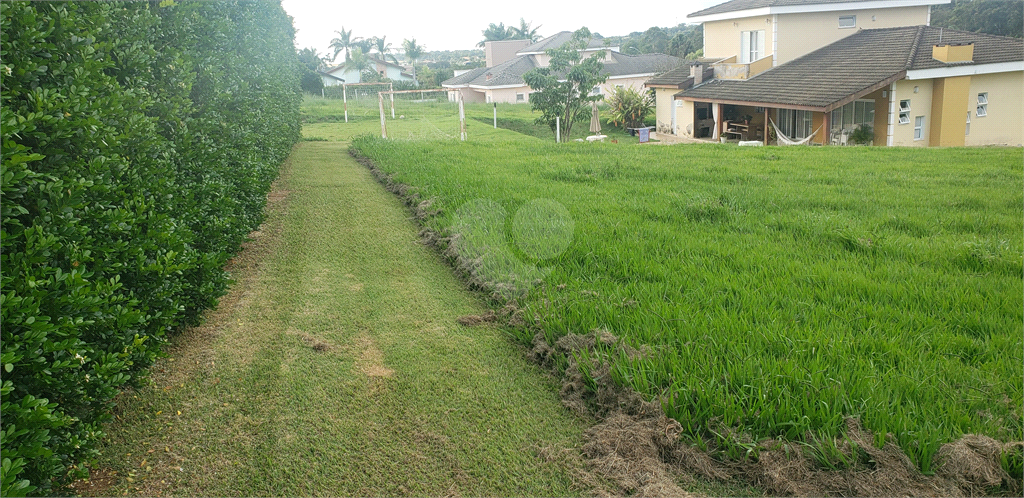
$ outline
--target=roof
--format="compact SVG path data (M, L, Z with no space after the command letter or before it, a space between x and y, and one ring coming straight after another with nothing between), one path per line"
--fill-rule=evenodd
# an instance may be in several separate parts
M684 62L682 58L659 53L635 55L628 55L612 51L609 53L613 62L607 62L603 64L604 73L611 77L616 77L634 75L647 75L659 73L677 67Z
M700 17L758 9L781 7L803 7L820 6L849 3L853 4L862 2L864 0L732 0L689 14L687 18ZM947 4L950 0L887 0L891 3L896 4L918 5ZM832 8L821 10L833 10Z
M530 70L538 67L530 55L521 55L501 64L488 68L479 68L442 82L443 86L463 86L468 85L488 87L515 86L526 86L523 75ZM612 51L610 55L613 62L604 62L602 73L610 77L621 77L635 75L648 75L658 73L677 66L682 62L680 58L663 54L627 55Z
M571 39L573 33L569 31L562 31L545 38L533 44L520 49L517 54L543 53L549 49L554 49L560 47ZM599 49L604 47L604 43L603 39L592 38L589 43L588 48L595 49Z
M907 71L911 70L1024 61L1024 40L1006 37L921 26L864 30L789 62L764 72L748 80L713 80L675 95L688 100L703 100L753 102L767 105L800 106L828 110L848 100L864 95L905 76ZM941 30L943 43L975 43L973 63L944 63L931 58L931 46L938 43Z
M710 70L710 64L719 60L715 59L700 58L695 60L683 60L679 66L666 72L660 74L652 78L646 82L646 86L674 87L680 89L692 86L691 65L698 63L705 64L705 74ZM711 80L711 75L705 78Z

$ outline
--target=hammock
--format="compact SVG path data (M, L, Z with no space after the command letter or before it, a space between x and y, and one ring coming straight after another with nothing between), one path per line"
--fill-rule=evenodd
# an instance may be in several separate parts
M810 141L821 129L823 125L821 126L808 136L800 140L795 140L787 137L770 118L769 121L774 129L778 138L779 145L789 146L790 145L807 145Z

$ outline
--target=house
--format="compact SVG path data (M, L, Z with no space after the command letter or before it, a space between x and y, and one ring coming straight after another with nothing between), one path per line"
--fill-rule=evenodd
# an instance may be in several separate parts
M732 0L688 15L688 21L704 25L704 57L722 60L736 57L731 63L752 66L744 68L735 67L733 76L743 68L757 72L780 65L853 34L859 30L922 25L930 24L931 5L949 4L951 0Z
M349 65L344 63L321 72L320 74L325 86L330 86L346 84L360 83L362 80L360 72ZM389 79L394 82L403 81L411 82L415 81L412 75L405 72L403 66L371 57L370 56L369 61L371 69L375 71L383 78Z
M524 40L485 42L486 67L472 70L443 82L442 87L461 91L466 102L523 103L529 102L529 95L532 91L523 78L524 73L536 68L549 67L550 59L545 50L559 47L571 39L572 32L564 31L532 44ZM593 39L582 53L584 58L604 49L603 68L607 79L605 83L592 89L593 94L609 94L616 87L629 87L641 89L648 78L678 65L682 62L679 58L663 54L626 55L618 52L618 47L605 47L601 39Z
M1024 141L1024 110L1020 90L1024 85L1024 40L923 26L895 28L867 29L746 80L715 79L675 95L682 103L676 111L683 136L718 138L722 136L761 141L770 133L769 118L787 138L800 139L813 135L813 144L846 144L851 133L862 124L871 129L875 145L932 146L976 145L1021 145ZM703 116L710 116L715 125L710 131L697 127Z
M702 58L697 60L687 61L682 65L665 73L656 76L645 83L646 88L653 89L655 95L656 117L656 132L664 134L678 135L679 128L677 120L677 106L683 104L682 100L676 100L675 95L682 90L691 88L713 78L713 69L710 64L717 60ZM699 119L707 119L706 116Z
M828 0L734 0L690 15L705 22L705 53L714 63L695 63L692 75L700 74L699 83L662 75L647 82L661 94L671 91L670 83L678 83L683 90L658 100L659 130L684 137L713 139L767 140L778 133L794 141L804 139L817 144L848 144L859 127L874 145L934 146L999 144L1018 145L1024 142L1020 89L1024 83L1024 46L1019 39L927 27L931 5L948 2L932 0L882 0L869 2ZM793 35L801 20L806 24L800 37Z

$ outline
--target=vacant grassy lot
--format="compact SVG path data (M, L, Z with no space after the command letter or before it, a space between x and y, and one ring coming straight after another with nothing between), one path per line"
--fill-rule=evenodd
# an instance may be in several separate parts
M882 440L889 432L926 473L938 446L965 433L982 433L1004 441L1022 439L1022 256L1024 189L1020 149L740 148L729 146L642 146L631 144L556 144L475 123L468 140L383 140L366 135L353 144L401 182L411 185L441 213L427 223L444 234L460 233L463 256L475 262L478 276L528 309L528 326L519 332L524 343L540 328L551 342L566 333L605 329L634 346L648 346L650 355L614 358L613 377L651 397L661 396L667 413L681 422L687 435L707 437L724 425L763 438L783 437L815 444L823 463L842 466L819 441L843 435L845 417L857 417ZM325 126L307 128L307 134L356 133ZM469 116L490 116L491 106L470 106ZM743 448L723 435L725 447ZM529 110L508 110L526 119Z

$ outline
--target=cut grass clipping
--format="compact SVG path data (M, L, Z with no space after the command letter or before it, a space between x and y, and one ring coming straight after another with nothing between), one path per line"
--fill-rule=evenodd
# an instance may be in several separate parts
M356 138L353 146L398 182L408 185L437 212L423 223L444 238L478 285L522 306L520 339L527 344L539 330L549 346L568 334L604 329L645 354L631 355L610 345L593 353L610 362L609 376L650 399L659 399L666 414L680 423L681 436L699 445L711 440L721 457L753 458L749 438L792 441L823 468L840 469L857 464L835 443L851 437L847 418L858 418L878 448L890 438L925 475L935 472L939 447L966 434L982 434L1004 442L1022 439L1022 175L1019 149L956 149L928 150L849 148L740 149L724 146L651 147L608 144L554 144L519 134L472 134L469 143ZM533 254L519 241L516 220L541 198L564 206L573 225L571 241L562 252ZM1019 449L999 450L1004 470L1019 473Z

